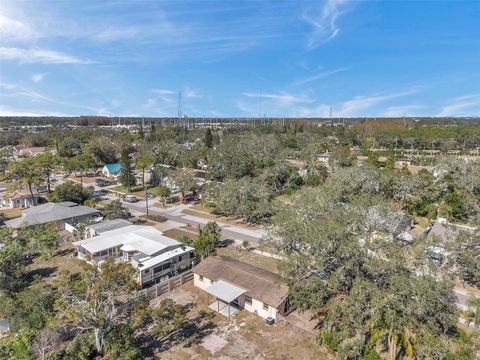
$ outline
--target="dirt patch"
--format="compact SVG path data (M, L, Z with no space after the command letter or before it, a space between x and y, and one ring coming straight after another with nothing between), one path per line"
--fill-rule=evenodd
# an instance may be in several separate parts
M228 344L228 341L215 334L211 334L204 338L204 339L201 344L205 349L209 351L212 355L219 351Z
M195 302L196 300L195 294L188 290L188 287L179 287L170 292L152 300L150 303L154 307L158 306L160 301L167 298L172 299L176 303L183 306L191 304Z

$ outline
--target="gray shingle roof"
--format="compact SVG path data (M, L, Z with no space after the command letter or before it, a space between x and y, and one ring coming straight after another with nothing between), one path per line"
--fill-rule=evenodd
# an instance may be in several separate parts
M12 228L18 228L24 225L30 225L43 224L56 221L76 218L76 217L101 214L99 210L84 206L79 205L73 206L60 203L48 203L46 204L38 205L24 210L21 217L6 221L6 225Z

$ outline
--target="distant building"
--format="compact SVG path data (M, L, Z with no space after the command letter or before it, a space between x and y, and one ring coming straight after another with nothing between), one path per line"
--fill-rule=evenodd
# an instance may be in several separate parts
M41 200L41 196L35 192L33 194L33 199L29 191L16 191L11 193L3 192L0 202L3 207L18 208L24 208L34 206L39 204Z
M472 233L477 229L474 227L466 225L450 223L446 218L438 217L431 229L428 230L427 241L431 242L435 242L439 244L446 244L454 242L459 234L462 232Z
M122 164L120 163L113 163L109 164L105 164L103 168L102 169L102 174L107 177L112 178L118 177L120 175L122 168Z
M397 167L410 166L412 165L412 159L405 158L401 158L395 162L395 166Z
M50 223L55 223L56 229L59 230L66 230L70 232L74 231L77 224L85 220L98 218L102 215L99 210L84 206L79 205L73 202L64 202L62 203L48 203L40 205L23 210L22 214L20 217L4 222L8 227L16 229L23 226L34 225L38 225Z
M121 261L128 261L138 270L138 280L142 287L152 284L162 282L191 268L195 260L194 249L166 236L159 230L151 226L129 225L112 230L103 232L99 235L73 243L78 252L78 257L94 264L100 264L106 259L112 257Z
M265 318L277 319L278 315L286 315L295 309L288 299L288 289L285 285L280 283L278 275L274 273L228 257L218 256L210 256L193 268L194 278L194 284L217 299L208 307L228 317L243 309Z
M13 153L14 157L25 157L36 156L44 153L49 151L44 147L29 147L21 145L18 145L13 147Z
M318 160L323 163L328 163L330 158L332 154L332 153L328 151L324 153L323 153L318 156Z

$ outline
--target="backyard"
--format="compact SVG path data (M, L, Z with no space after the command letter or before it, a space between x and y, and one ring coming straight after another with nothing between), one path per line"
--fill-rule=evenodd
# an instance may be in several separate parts
M315 344L313 339L303 336L293 327L284 327L280 325L268 326L262 318L244 310L239 312L229 319L209 309L207 305L215 300L206 293L193 286L193 282L189 282L157 299L152 300L152 304L156 304L163 298L170 298L179 304L187 307L189 323L192 331L184 332L172 338L166 343L156 343L157 347L150 347L153 342L143 343L150 355L164 359L209 359L213 358L230 359L333 359L334 357Z

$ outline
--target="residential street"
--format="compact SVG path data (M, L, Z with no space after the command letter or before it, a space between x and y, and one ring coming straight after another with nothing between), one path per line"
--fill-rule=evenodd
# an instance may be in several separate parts
M198 226L196 225L204 226L209 220L204 218L182 213L182 209L187 209L191 207L191 205L181 205L165 209L160 209L156 207L149 207L149 212L157 215L161 215L170 220L173 220L188 225ZM223 223L216 221L222 230L222 235L224 236L240 242L247 241L254 245L259 245L260 239L264 236L264 231L246 229L242 227ZM141 201L137 203L125 203L123 204L132 211L136 213L146 214L145 201ZM151 202L154 203L152 198Z

